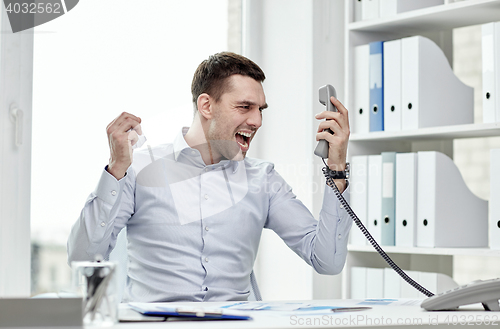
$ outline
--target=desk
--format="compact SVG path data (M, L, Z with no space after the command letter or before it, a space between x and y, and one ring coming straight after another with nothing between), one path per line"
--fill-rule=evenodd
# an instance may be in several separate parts
M120 323L112 327L118 329L196 328L208 329L217 328L253 328L257 329L270 328L334 328L339 327L372 328L376 327L405 328L413 327L424 328L449 328L464 325L472 325L476 328L489 328L493 326L500 326L500 312L485 312L480 304L472 305L459 311L435 312L429 312L420 308L418 300L399 300L385 305L381 303L371 303L360 305L361 300L328 300L302 301L315 305L344 306L371 306L372 309L363 311L330 313L326 315L303 315L298 313L294 314L279 315L275 312L265 311L252 311L248 313L253 317L253 321L184 321L145 323ZM194 306L198 304L204 307L218 307L229 303L186 303L185 306Z

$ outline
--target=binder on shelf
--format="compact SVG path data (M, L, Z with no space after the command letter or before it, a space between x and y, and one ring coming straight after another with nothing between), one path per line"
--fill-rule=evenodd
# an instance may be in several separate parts
M468 189L458 169L451 159L440 152L430 151L426 152L418 152L417 175L418 179L417 188L417 247L486 247L488 243L488 202L479 198Z
M370 112L370 131L384 131L384 82L383 69L384 65L383 48L383 41L378 42L373 42L369 44L370 49L369 62L369 84L370 92L369 90Z
M402 279L400 281L400 298L404 298L415 299L423 298L426 297L412 286ZM406 274L416 282L420 282L420 272L416 271L405 271Z
M419 272L419 284L420 284L430 291L437 294L453 289L459 286L450 276L441 273L423 272Z
M367 278L366 287L366 298L383 298L384 290L384 268L366 268L366 280Z
M379 0L363 0L361 3L362 8L361 13L362 11L362 20L368 20L375 19L379 17Z
M417 0L419 1L411 0L379 0L379 17L389 17L394 16L400 13L419 9L444 4L444 0Z
M384 298L422 298L426 297L405 281L391 268L384 268ZM458 287L458 284L449 276L445 274L439 273L415 271L405 271L411 278L433 293L437 294Z
M360 134L368 133L370 130L370 112L369 73L370 49L368 44L354 47L354 65L353 69L354 75L354 95L353 102L354 108L351 118L352 123L351 125L353 133Z
M483 123L490 123L500 121L500 22L493 22L482 25L482 74L483 90L482 94L483 114Z
M381 231L382 223L381 219L382 209L382 155L368 155L368 198L367 196L368 203L368 220L367 227L373 238L380 244L381 242Z
M403 247L414 247L416 244L416 235L417 231L416 227L417 215L417 153L401 153L396 155L396 205L395 209L396 217L396 224L395 235L396 233L395 245Z
M366 293L367 271L367 267L351 267L350 272L350 286L351 299L366 299Z
M421 128L450 125L467 124L473 123L473 88L465 85L454 74L442 50L433 41L421 36L416 36L402 39L402 124L402 130L412 130Z
M489 234L489 245L491 249L500 249L500 171L497 169L500 168L500 149L490 149L490 191L489 214L489 226L488 230Z
M367 201L368 175L367 171L368 167L368 156L353 156L351 160L351 171L352 173L350 183L350 206L364 225L366 226L367 222ZM367 240L361 230L355 229L356 230L351 230L350 243L356 245L367 245Z
M401 39L400 39L387 42L384 42L383 46L384 66L383 71L384 83L384 131L397 131L401 130L401 68Z
M382 156L382 214L381 240L381 244L387 246L395 246L395 201L396 197L395 192L395 182L396 152L383 152L381 156Z
M362 19L362 4L363 0L353 1L353 22L361 21Z
M384 268L384 298L400 298L401 294L401 288L403 279L391 268Z

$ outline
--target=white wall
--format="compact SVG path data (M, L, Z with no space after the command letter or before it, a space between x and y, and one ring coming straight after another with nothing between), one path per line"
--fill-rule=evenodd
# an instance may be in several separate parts
M321 205L324 182L317 174L320 169L319 163L313 154L316 130L319 123L314 118L314 114L323 110L318 101L318 88L327 83L335 84L341 96L343 92L343 61L328 61L329 58L335 58L333 51L338 51L338 56L343 57L343 31L341 27L343 23L343 1L300 1L278 0L269 1L251 0L243 3L243 54L260 64L266 75L264 87L269 108L264 111L262 127L254 142L250 156L264 159L274 162L277 170L293 188L298 198L317 216ZM297 299L309 299L315 296L313 285L313 270L287 247L275 233L266 230L263 235L256 266L256 274L264 299L270 300ZM316 288L320 291L325 285L321 285Z

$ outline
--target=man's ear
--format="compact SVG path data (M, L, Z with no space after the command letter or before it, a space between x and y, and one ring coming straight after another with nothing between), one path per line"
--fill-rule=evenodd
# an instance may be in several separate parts
M197 103L197 108L200 115L206 119L209 120L213 117L212 109L211 105L212 99L209 94L203 93L198 96Z

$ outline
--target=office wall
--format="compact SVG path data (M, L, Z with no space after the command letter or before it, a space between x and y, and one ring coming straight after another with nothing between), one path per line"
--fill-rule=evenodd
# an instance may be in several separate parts
M317 216L321 205L324 180L320 176L321 167L320 162L313 154L316 130L319 123L314 119L314 115L323 110L318 101L318 88L327 83L335 84L340 96L343 92L343 62L329 61L333 50L343 54L343 1L293 1L280 0L268 1L252 0L243 2L243 54L257 62L265 71L267 78L263 85L269 107L263 114L263 125L255 140L249 155L268 160L274 163L277 170L293 188L298 198ZM325 278L313 275L313 270L302 260L284 245L280 238L272 232L264 230L256 266L257 279L265 299L307 299L315 297L314 282ZM323 290L328 282L324 282L316 289Z

